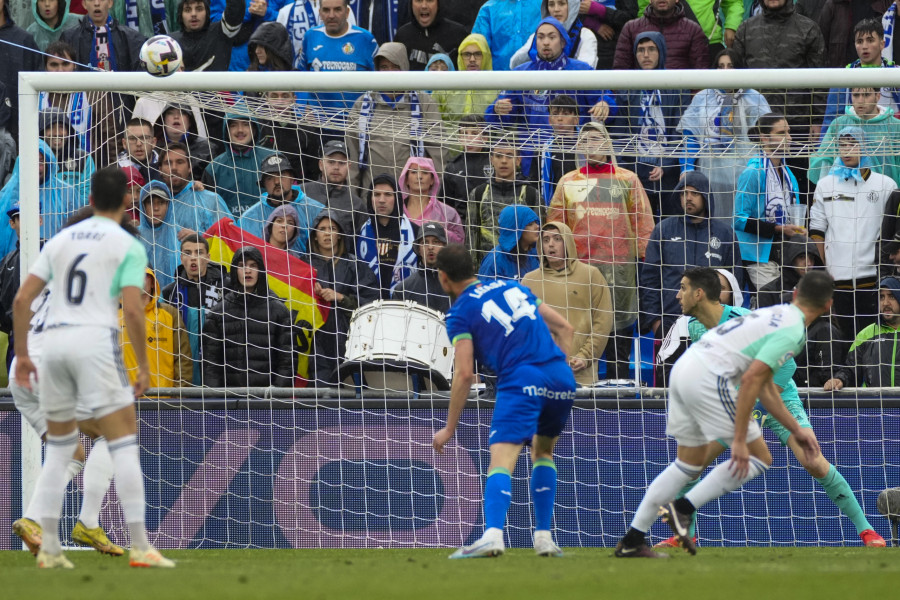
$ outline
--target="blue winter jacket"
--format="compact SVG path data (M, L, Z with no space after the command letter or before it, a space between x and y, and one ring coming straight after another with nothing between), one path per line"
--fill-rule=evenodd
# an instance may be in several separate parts
M772 241L775 235L774 226L785 222L785 215L774 215L775 222L768 222L766 212L766 173L763 167L763 157L759 155L750 159L738 182L733 223L734 232L740 248L740 258L751 263L764 263L770 260ZM794 196L790 203L799 203L798 184L794 174L788 169Z
M494 70L509 70L510 61L513 55L527 40L530 35L535 32L534 24L540 20L542 0L488 0L479 10L472 30L472 34L482 34L486 39L491 51Z
M658 101L665 124L665 138L670 141L680 137L677 128L683 112L683 102L690 99L690 93L684 90L628 90L620 96L624 101L624 106L619 106L619 115L611 121L608 129L612 135L637 136L642 132L642 99L645 94L658 95ZM636 158L628 157L618 161L623 164L635 165L635 170L639 177L647 177L652 168L658 166L662 167L677 166L678 159L670 156L664 157L644 155ZM648 31L637 34L633 47L636 56L638 43L648 39L654 42L659 51L659 63L655 70L664 70L667 53L665 39L661 33L653 31Z
M709 181L700 171L689 171L678 184L674 193L679 195L686 185L693 187L703 195L705 202L704 218L696 224L688 216L675 216L664 219L655 226L647 246L645 258L640 270L640 321L642 330L649 330L654 320L662 318L664 331L682 314L680 304L676 298L684 270L697 267L725 268L733 272L740 283L742 279L740 274L741 268L734 267L741 264L730 223L722 220L709 218L715 207L713 194L709 190Z
M41 232L41 239L47 240L57 233L71 214L85 205L76 188L65 182L59 175L58 162L52 150L43 140L39 140L39 151L43 157L45 165L45 177L39 188L39 200L42 219ZM13 172L6 184L0 192L0 215L5 216L7 211L20 201L20 188L19 163L17 159ZM18 238L6 218L0 218L0 253L4 256L16 248Z
M524 205L511 205L502 210L498 219L499 230L498 243L485 257L480 266L478 273L479 278L488 280L499 279L510 279L516 281L521 281L525 274L541 267L535 247L528 252L526 259L521 264L515 251L524 230L531 223L540 223L538 215L530 208Z
M258 123L245 114L229 113L223 122L223 139L227 143L225 151L214 158L204 171L203 183L208 186L214 186L214 190L223 200L235 218L240 218L243 211L259 201L261 191L259 180L259 165L275 151L256 145L261 141ZM228 123L233 120L249 120L253 131L253 146L243 148L236 152L230 142Z
M536 129L546 132L545 136L531 136L533 148L541 148L552 136L552 128L549 122L549 103L555 96L568 95L577 101L582 124L590 120L589 110L600 101L604 101L610 106L610 118L616 114L615 96L608 90L508 90L501 93L495 102L486 109L485 118L488 123L509 127L516 126L526 134L533 134ZM554 61L555 67L549 70L582 71L594 71L587 63L566 57L565 52ZM531 61L515 68L516 71L538 71L547 70L548 63L538 58L535 40L529 53ZM563 24L551 16L541 20L537 28L544 24L552 24L559 32L563 40L569 43L569 36ZM497 115L494 110L496 101L507 99L512 102L512 111L505 115ZM526 148L522 154L521 172L529 173L534 151Z
M298 228L298 234L290 249L302 253L306 251L310 225L318 214L324 209L324 205L304 194L299 185L295 185L291 188L297 193L295 200L290 204L297 212L299 217ZM244 212L240 219L235 224L245 231L266 241L267 241L264 231L265 226L270 216L277 207L267 203L268 193L263 193L260 200Z
M189 182L175 197L175 222L182 227L194 230L202 234L222 218L234 218L225 201L217 194L208 190L198 191L194 189L193 182Z
M149 262L148 266L154 270L161 289L174 282L177 269L180 264L180 243L177 236L178 231L183 228L176 220L176 212L174 208L174 203L170 201L163 222L156 226L152 225L146 213L142 209L139 230L140 238L145 247ZM144 199L154 190L159 190L171 198L171 192L168 186L161 181L153 180L141 189L140 202L143 208Z

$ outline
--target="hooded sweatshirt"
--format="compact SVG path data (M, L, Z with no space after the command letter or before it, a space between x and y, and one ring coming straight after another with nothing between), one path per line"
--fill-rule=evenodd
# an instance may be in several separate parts
M541 19L541 0L488 0L479 10L471 33L483 35L488 42L494 59L495 70L509 70L510 61L513 55L526 41L529 35L534 33L534 24Z
M628 161L629 169L634 163L634 170L645 183L651 183L648 179L651 170L656 167L673 170L678 164L678 158L667 156L670 143L678 143L677 127L682 114L684 101L690 98L690 93L685 90L672 90L646 89L623 92L624 106L620 106L620 114L615 123L610 125L610 130L613 134L622 133L634 142L626 147L626 153L633 153L636 157ZM636 58L638 44L648 40L655 45L659 53L659 60L656 70L665 70L667 51L665 38L661 33L653 31L644 31L635 36L633 51ZM662 190L670 190L671 186L663 185ZM663 216L677 213L663 211Z
M63 125L67 131L66 137L61 148L57 152L58 175L61 179L76 189L79 195L82 205L87 205L90 192L90 179L96 168L92 157L80 147L79 137L71 124L66 112L58 108L52 107L42 111L39 118L41 137L45 138L44 131L53 125Z
M589 64L592 68L596 68L598 59L597 50L598 43L596 35L588 28L583 27L579 13L581 0L568 0L568 13L563 23L570 41L567 45L565 52L568 57ZM530 61L529 53L534 43L534 33L532 33L526 42L512 57L510 61L510 68L513 69ZM545 18L549 16L547 0L541 0L541 17Z
M140 238L147 252L149 265L153 270L161 286L166 287L175 281L174 277L177 269L180 264L180 244L177 235L182 227L177 223L176 214L172 200L171 192L166 184L161 181L155 180L142 187L140 197L141 214L139 229ZM144 210L144 200L150 195L151 191L159 192L169 199L166 212L161 223L154 225Z
M610 106L610 117L616 114L616 104L614 95L608 90L506 90L497 99L509 99L513 106L512 111L502 116L496 114L494 110L496 102L487 109L485 117L488 122L507 126L518 125L523 129L529 130L537 128L552 131L549 121L549 103L552 98L559 95L569 95L578 102L580 116L584 122L589 119L588 110L599 102L604 101ZM516 67L516 71L562 70L567 71L583 70L588 71L594 70L590 64L566 57L565 47L560 56L549 62L538 57L535 41L528 53L531 60ZM556 28L568 48L569 35L562 23L552 17L544 17L534 31L547 24ZM522 172L527 172L527 166L523 160Z
M253 247L245 247L238 250L233 256L224 299L208 313L203 329L202 350L204 385L214 387L289 387L293 384L294 369L291 315L284 303L269 291L267 273L261 252ZM246 260L254 260L259 267L258 279L254 287L248 290L237 280L236 267Z
M201 70L206 71L227 71L233 47L246 43L252 31L252 24L244 24L244 0L226 0L221 21L212 21L209 0L203 0L206 7L207 23L198 31L189 32L183 31L182 16L185 0L181 0L178 4L176 14L177 29L170 35L182 46L185 71Z
M838 147L839 132L846 127L858 127L863 131L865 139L864 153L871 161L873 170L889 177L896 182L900 181L900 124L892 108L879 107L879 114L868 120L859 117L852 106L847 106L844 114L834 120L828 127L821 144L815 154L810 157L809 182L817 183L829 173L835 158L839 156Z
M278 57L285 67L277 70L293 70L293 51L288 33L285 27L277 22L265 22L260 25L250 37L247 48L251 66L256 56L256 48L261 47L265 49L269 58L266 64L258 67L258 71L271 71L276 70L272 65L271 57Z
M440 179L434 164L429 158L410 157L400 173L399 188L403 196L404 206L404 213L414 225L419 226L426 221L433 221L443 225L447 233L448 243L463 243L465 239L465 234L459 214L451 207L438 200L437 196L440 185ZM428 191L429 201L420 216L413 218L407 213L405 204L410 194L406 180L409 169L412 164L431 172L433 178L432 188Z
M268 244L271 237L274 225L274 221L279 218L285 218L291 220L295 225L294 230L290 237L285 241L289 252L296 255L301 254L290 249L301 235L301 229L299 225L301 218L295 207L290 204L286 204L278 207L273 210L266 219L262 237Z
M446 121L455 122L467 115L472 114L483 115L485 111L496 99L499 92L495 90L442 90L433 92L433 97L438 101L441 114ZM464 38L459 45L460 52L467 47L474 44L482 54L481 71L493 71L493 64L490 48L484 36L477 34L471 34ZM456 71L466 71L466 64L464 59L459 53L456 58Z
M311 223L324 207L321 203L304 194L299 185L293 185L292 190L294 198L291 202L285 205L294 209L297 217L295 221L298 229L298 234L290 247L295 252L302 253L306 251ZM268 242L268 236L265 230L272 216L280 207L271 205L268 201L268 192L263 192L259 201L244 212L235 223L245 231Z
M705 176L697 171L688 171L678 184L673 195L679 198L686 185L695 188L703 197L704 207L698 223L685 214L664 219L653 228L640 271L640 286L641 326L644 331L649 330L653 322L661 318L663 331L667 330L682 313L677 297L683 272L688 269L698 267L722 267L731 271L741 264L735 243L732 230L727 221L711 218L714 208L714 197L709 191L709 184Z
M152 269L148 268L145 274L153 279L152 294L145 306L147 351L150 376L150 387L185 387L192 385L193 369L191 347L188 333L176 308L160 302L160 287ZM122 330L122 358L132 384L136 380L138 363L124 320L123 311L119 309L120 326Z
M403 93L394 99L384 93L368 92L359 97L353 105L345 138L350 166L350 183L360 189L369 189L374 176L386 173L394 177L410 157L426 157L430 159L438 172L442 172L447 158L448 147L432 141L443 129L441 114L437 104L428 92L421 91ZM401 71L410 70L403 44L389 43L379 48L376 57L382 57L399 66ZM360 152L365 141L365 152ZM417 105L419 117L414 114Z
M415 16L413 9L413 3L409 2L409 15L410 21L398 29L393 41L402 43L408 49L409 70L416 71L424 70L431 57L436 54L446 54L455 62L460 42L467 36L468 30L460 24L445 17L442 8L443 2L449 2L453 0L437 0L437 11L431 24L427 27L421 26Z
M613 117L618 112L614 94L608 90L507 90L500 94L497 100L511 100L512 110L505 115L499 115L495 112L496 102L485 111L485 118L488 123L508 127L518 127L524 137L546 142L552 135L552 128L549 121L549 105L552 98L561 95L567 95L576 100L581 123L585 123L591 120L589 110L598 103L605 102L609 107L609 116ZM593 71L591 65L578 60L568 58L566 54L569 37L562 23L552 17L542 19L535 31L544 25L551 25L556 28L566 45L561 55L551 61L543 60L538 56L536 42L532 42L532 47L529 53L531 60L515 68L516 71L533 71L554 70L573 71L578 70ZM534 151L525 148L522 153L521 169L523 173L531 173ZM534 135L538 129L539 136Z
M667 59L665 67L669 69L707 69L710 63L709 50L709 42L701 27L695 22L686 16L683 3L677 3L672 14L667 16L657 15L652 6L648 6L641 17L628 22L622 29L616 47L613 68L630 70L636 67L633 50L634 40L638 34L647 31L657 31L665 37L667 49Z
M601 165L586 164L578 170L566 174L557 185L548 212L548 220L565 222L573 232L579 259L600 268L613 290L613 304L616 317L615 330L631 326L637 318L638 301L637 292L637 261L644 257L654 223L649 201L643 187L635 174L616 165L612 152L612 143L604 126L591 121L583 128L579 138L579 145L584 142L586 132L592 129L604 136L608 162Z
M39 152L44 157L45 169L44 181L39 185L39 202L42 216L41 239L48 240L60 230L69 216L84 205L77 189L65 182L59 175L59 166L55 154L43 140L38 140ZM6 184L0 191L0 214L5 215L8 210L20 202L20 190L19 163L17 159L13 172ZM4 256L16 247L17 237L9 225L8 219L0 219L0 250Z
M382 299L387 299L394 288L412 273L418 261L413 245L416 238L416 227L410 221L406 215L401 213L402 200L400 194L396 192L397 184L388 174L376 177L372 185L386 184L395 190L394 197L395 201L393 210L386 224L382 225L376 216L372 200L372 191L368 194L366 208L367 219L362 225L356 238L356 252L359 259L369 265L379 282Z
M51 27L44 19L37 7L38 0L32 0L31 5L31 10L34 20L26 29L27 33L31 34L40 51L45 51L48 46L59 39L63 31L71 28L77 26L80 16L69 12L69 0L57 0L57 11L61 18L55 27Z
M524 275L521 284L528 288L541 300L559 312L575 329L572 347L573 357L585 360L588 364L584 369L575 373L576 382L580 385L591 385L598 380L598 360L604 352L613 323L611 296L606 280L597 268L578 261L574 237L568 226L560 222L548 222L542 228L542 232L557 230L565 241L566 257L566 266L560 270L550 267L548 260L541 251L541 267Z
M235 112L227 114L223 124L223 139L227 143L226 150L215 158L206 168L202 180L205 185L214 187L214 191L220 195L234 216L239 219L245 210L259 201L261 192L259 183L258 172L259 164L275 152L257 145L259 138L259 128L256 120L242 113L247 108L241 105L241 113ZM231 143L227 124L233 120L248 120L251 125L252 137L248 146L236 146Z
M783 171L786 175L786 179L782 178L783 184L789 184L789 188L769 190L771 169L766 166L772 164L764 154L760 153L749 160L738 181L733 222L734 234L739 243L741 259L753 263L767 263L771 260L773 240L776 234L775 226L786 223L786 206L799 203L798 182L788 166L782 163Z
M586 165L565 175L558 184L549 208L548 220L564 222L571 228L574 236L579 259L592 263L610 263L631 262L644 257L648 241L654 227L653 219L646 193L634 172L616 166L611 154L604 165ZM596 130L606 137L608 149L612 150L612 143L605 128L600 124L591 122L585 126L578 139L581 145L587 129Z
M879 315L878 321L862 329L857 335L850 349L844 366L837 371L835 377L843 382L845 387L894 387L900 384L900 333L900 329L885 323L883 316ZM879 284L880 289L888 289L900 303L900 280L894 277L885 277Z
M333 377L339 362L343 359L351 315L355 309L379 298L379 285L372 270L347 249L353 247L346 244L337 217L332 211L323 210L314 221L309 247L311 265L316 271L316 281L321 287L331 289L344 297L331 303L329 315L324 324L315 332L313 340L313 353L310 371L310 380L322 384L334 384L338 381ZM334 257L327 257L319 254L319 246L314 231L325 217L336 224L340 237L336 247Z
M508 206L501 211L498 219L499 231L499 236L497 245L487 253L481 263L478 273L479 278L491 280L498 279L510 279L514 281L521 281L525 274L538 268L540 264L538 260L536 248L532 248L524 255L519 254L518 245L526 227L532 223L541 223L538 215L528 206L518 204Z
M189 103L183 103L169 102L164 105L158 115L151 118L150 114L146 115L148 121L156 123L155 129L159 147L164 149L170 142L179 142L187 146L192 169L193 176L198 179L202 177L203 172L213 157L221 152L222 148L217 141L207 138L209 134L201 108L194 100ZM181 112L183 121L187 127L187 132L174 139L169 138L163 125L165 117L170 110L177 110Z

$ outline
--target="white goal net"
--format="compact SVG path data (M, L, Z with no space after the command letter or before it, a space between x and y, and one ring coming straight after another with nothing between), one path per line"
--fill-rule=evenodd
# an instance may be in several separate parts
M140 403L140 434L153 542L162 548L456 546L478 537L483 524L481 496L496 378L479 365L479 398L465 410L455 444L441 456L432 452L431 435L445 422L453 353L442 319L450 304L433 268L435 253L446 243L465 243L481 278L515 278L565 315L577 330L573 365L581 388L568 426L557 447L559 480L554 528L560 546L611 545L622 535L649 481L674 458L674 445L665 435L665 389L669 367L690 338L678 293L684 272L701 266L719 270L727 304L754 307L784 302L804 268L827 268L839 284L840 304L814 331L794 377L826 457L843 475L873 526L888 538L888 523L875 511L876 494L900 480L894 357L856 338L866 326L884 326L878 280L900 273L900 126L890 90L900 85L894 69L862 70L488 73L190 73L157 80L143 74L22 74L19 161L0 194L3 212L21 207L18 231L0 217L0 243L8 253L20 243L23 266L33 262L41 243L88 203L92 171L116 164L128 174L133 203L128 213L150 259L147 318L154 392ZM769 430L775 463L766 476L701 511L697 530L701 545L857 545L859 518L853 523ZM12 413L0 413L0 433L22 441L21 482L10 482L9 512L21 509L16 493L28 494L40 461L39 443L14 427ZM523 453L514 481L508 533L511 545L530 545L532 524L527 485L530 459ZM112 491L100 518L113 540L124 543L128 534ZM80 476L70 487L63 527L73 526L80 500ZM822 388L836 378L848 389L834 395ZM122 346L127 367L134 357L125 331ZM252 260L260 275L243 276ZM573 263L594 267L586 277Z

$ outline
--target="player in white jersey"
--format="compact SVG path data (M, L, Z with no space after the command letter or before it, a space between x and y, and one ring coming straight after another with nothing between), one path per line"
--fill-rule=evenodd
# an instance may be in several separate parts
M107 167L92 175L91 200L96 216L63 230L47 242L12 304L16 358L15 384L32 390L35 375L40 383L40 403L47 425L45 461L36 487L37 513L45 535L36 561L40 568L74 568L63 554L58 536L58 526L66 482L65 467L79 442L76 417L105 437L113 463L117 490L132 540L129 565L137 567L171 567L175 565L150 545L146 532L144 488L136 437L136 417L134 399L148 388L149 371L145 344L133 344L139 368L134 388L129 385L120 354L118 313L120 298L126 326L135 334L132 339L145 339L145 321L142 297L147 256L141 243L120 227L127 190L127 178L117 167ZM50 293L49 315L44 325L44 345L40 372L29 355L27 332L31 304L49 283Z
M750 417L757 397L769 413L783 425L811 458L820 452L813 430L802 428L783 403L773 380L773 375L783 364L801 351L806 341L806 326L831 308L834 285L832 278L824 272L810 271L799 280L792 304L768 307L731 320L707 332L681 356L671 371L666 433L677 440L677 457L649 486L626 534L618 544L615 553L617 557L663 558L669 555L655 552L646 545L646 534L659 513L668 522L680 544L692 555L697 552L689 531L693 514L700 506L733 490L766 471L772 460L757 422ZM732 460L720 463L684 497L674 500L682 487L702 473L710 444L715 444L721 439L731 447Z
M124 555L124 550L109 539L99 522L99 514L113 474L113 467L105 439L96 432L85 428L81 432L92 439L91 452L86 462L84 448L79 443L65 471L69 482L83 469L83 491L81 512L71 533L72 540L80 545L91 547L102 553L117 556ZM46 421L40 407L37 390L29 390L17 385L14 376L10 381L10 389L16 408L44 442L47 430ZM49 288L45 288L32 305L32 316L29 326L27 343L32 361L39 366L43 345L43 333L49 311ZM34 494L31 501L24 511L23 516L12 524L12 531L19 537L36 557L42 542L42 531L36 511L38 503ZM93 208L88 206L78 211L65 222L68 227L93 216ZM89 422L90 415L76 416L83 428ZM10 367L10 373L15 373L17 361L14 357Z

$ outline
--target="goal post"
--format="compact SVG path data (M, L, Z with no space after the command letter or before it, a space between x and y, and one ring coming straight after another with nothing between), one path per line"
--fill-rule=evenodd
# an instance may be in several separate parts
M480 398L465 411L459 444L441 458L431 453L429 432L442 426L448 403L444 394L382 392L349 388L341 390L313 384L305 388L252 388L166 387L157 389L153 400L143 402L139 414L152 536L160 547L307 547L450 546L472 540L481 525L480 487L487 462L491 399ZM213 120L233 106L223 90L250 92L391 92L397 90L657 90L757 89L900 88L900 69L739 70L494 72L258 73L179 73L159 79L144 73L19 73L19 147L21 272L23 279L40 252L40 93L91 92L148 98L163 104L190 97L204 118ZM580 388L570 427L558 447L560 482L555 525L563 545L611 545L629 521L647 484L673 456L673 446L665 436L665 391L642 379L641 369L653 364L651 338L635 335L634 377L638 387ZM777 465L746 490L701 511L700 542L712 545L830 545L858 543L855 533L787 451L773 446ZM846 476L869 518L876 519L874 496L900 476L900 463L894 450L900 402L896 389L872 387L828 393L805 389L802 396L812 408L813 426L822 428L825 453ZM523 456L516 473L509 536L514 545L528 544L531 522L526 481L531 460ZM40 442L22 421L22 506L28 501L41 464ZM461 144L458 122L444 121L419 133L425 142L456 152ZM319 129L333 129L348 140L357 134L336 110L323 109L315 118ZM123 541L128 533L118 509L108 501L102 517L114 540ZM665 146L665 156L676 161L688 156L715 156L716 149L693 149L682 139ZM263 101L248 94L239 112L273 119ZM641 155L635 144L613 133L614 153L633 159ZM386 125L380 136L410 136L408 122ZM798 146L803 157L814 153L819 140L803 139ZM534 151L534 140L512 136L521 147ZM77 484L67 497L67 516L77 496ZM287 124L305 126L307 117L288 117ZM210 140L223 142L224 133L209 130ZM247 175L260 179L260 169Z

